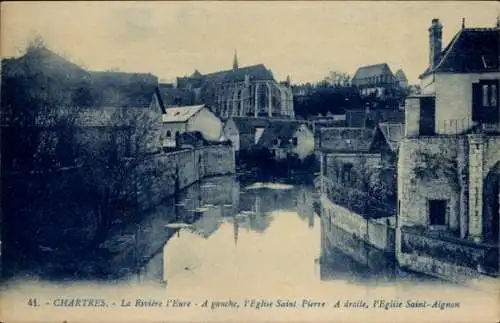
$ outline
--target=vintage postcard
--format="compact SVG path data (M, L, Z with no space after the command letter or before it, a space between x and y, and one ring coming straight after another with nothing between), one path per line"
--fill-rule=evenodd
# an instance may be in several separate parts
M19 322L477 322L500 322L499 232L500 194L500 2L341 2L112 1L48 2L1 2L1 251L0 322Z

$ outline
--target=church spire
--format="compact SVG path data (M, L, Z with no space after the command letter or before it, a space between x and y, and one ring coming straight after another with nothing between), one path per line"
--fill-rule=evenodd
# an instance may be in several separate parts
M237 56L237 52L236 49L234 53L233 66L233 71L236 71L238 68L238 61Z

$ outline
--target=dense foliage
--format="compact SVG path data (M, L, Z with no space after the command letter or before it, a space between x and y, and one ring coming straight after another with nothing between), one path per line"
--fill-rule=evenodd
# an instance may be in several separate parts
M74 251L83 248L91 248L103 240L112 222L133 216L138 178L146 172L151 172L154 167L151 163L153 141L157 137L154 117L142 109L112 112L106 116L106 125L82 126L82 111L97 112L89 109L88 94L88 72L57 56L47 54L42 45L30 45L22 58L2 60L2 100L1 149L3 241L14 248L7 248L23 255L39 253L43 250L56 248Z
M295 114L300 117L306 119L320 115L325 116L328 114L343 114L347 110L362 109L368 106L373 108L392 109L397 108L404 103L404 101L409 92L409 89L394 88L385 90L378 97L375 93L368 96L361 96L358 89L350 83L351 77L345 73L331 72L325 79L315 84L310 83L292 86L294 93L294 104Z

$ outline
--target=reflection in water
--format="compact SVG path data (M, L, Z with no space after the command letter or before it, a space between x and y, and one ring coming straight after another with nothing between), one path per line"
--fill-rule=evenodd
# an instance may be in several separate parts
M210 204L192 224L189 228L181 229L165 243L161 251L144 266L137 278L141 281L165 281L170 292L181 294L202 288L209 291L231 292L236 285L239 293L267 293L273 288L278 288L282 291L295 292L315 286L322 288L332 283L368 287L377 284L397 285L403 288L416 282L425 283L440 283L432 279L403 273L396 268L394 260L336 227L324 225L313 209L312 191L310 187L302 186L289 189L277 189L262 185L258 188L245 186L231 178L217 178L207 190L202 184L194 196L184 197L187 208L190 200L200 201L200 205Z
M464 301L459 311L433 311L434 315L447 314L446 321L457 321L471 311L485 312L484 308L497 308L495 296L398 271L392 260L332 225L325 225L313 210L311 188L304 186L282 189L278 186L246 189L251 183L240 184L233 177L219 177L190 187L173 200L167 202L142 219L139 225L128 227L107 242L110 256L104 269L121 274L102 281L86 281L72 288L62 285L36 287L28 284L25 289L13 287L9 292L24 291L12 296L23 308L6 305L13 313L26 311L26 295L36 295L36 289L50 300L69 294L75 297L94 295L119 302L121 297L129 298L176 299L200 303L206 300L296 300L301 303L305 298L334 304L338 300L356 302L360 300L425 300ZM311 321L311 314L317 321L331 321L332 316L339 321L373 321L387 321L388 314L394 321L407 321L408 316L422 320L423 310L403 311L367 311L355 309L336 309L332 307L323 309L293 308L285 310L277 307L259 311L251 308L208 310L199 306L188 309L170 308L136 308L130 311L109 307L109 312L99 310L100 319L106 316L106 322L116 322L116 315L125 316L132 321L144 320L145 312L149 320L194 321L233 321L240 316L251 321L265 321L272 317L290 321ZM63 308L60 312L61 322L70 313L83 313ZM168 223L184 223L182 228L168 228ZM34 308L30 314L35 318L40 312ZM82 321L83 315L75 321Z

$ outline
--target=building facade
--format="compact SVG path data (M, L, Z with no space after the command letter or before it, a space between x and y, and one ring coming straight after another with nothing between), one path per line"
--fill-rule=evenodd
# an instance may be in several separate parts
M244 117L231 117L226 122L223 129L225 137L232 142L233 147L236 152L249 150L256 145L265 128L270 123L270 119L266 118Z
M257 145L261 147L269 149L277 160L286 159L287 157L294 156L303 161L305 158L314 154L314 134L307 124L295 121L271 121L263 130L262 134L258 140Z
M203 75L196 70L191 76L177 78L177 88L192 91L194 104L204 104L220 117L226 119L235 116L294 118L293 95L289 82L278 83L274 78L271 71L261 64L244 67L239 67L236 54L232 69Z
M219 118L204 105L198 105L194 106L174 107L165 109L165 112L162 117L163 125L163 129L164 147L176 147L176 138L183 133L188 132L199 132L203 136L205 140L212 141L219 141L223 139L222 122Z
M362 96L374 95L378 97L385 95L392 89L398 86L398 82L387 63L382 63L373 65L363 66L358 69L352 79L352 84L358 88Z
M398 171L398 229L396 248L397 259L401 266L447 279L458 280L483 274L498 275L500 155L500 117L498 88L500 79L499 58L499 28L462 28L445 49L441 49L442 26L438 19L433 19L429 31L429 67L421 76L421 94L407 98L405 135L399 146Z

